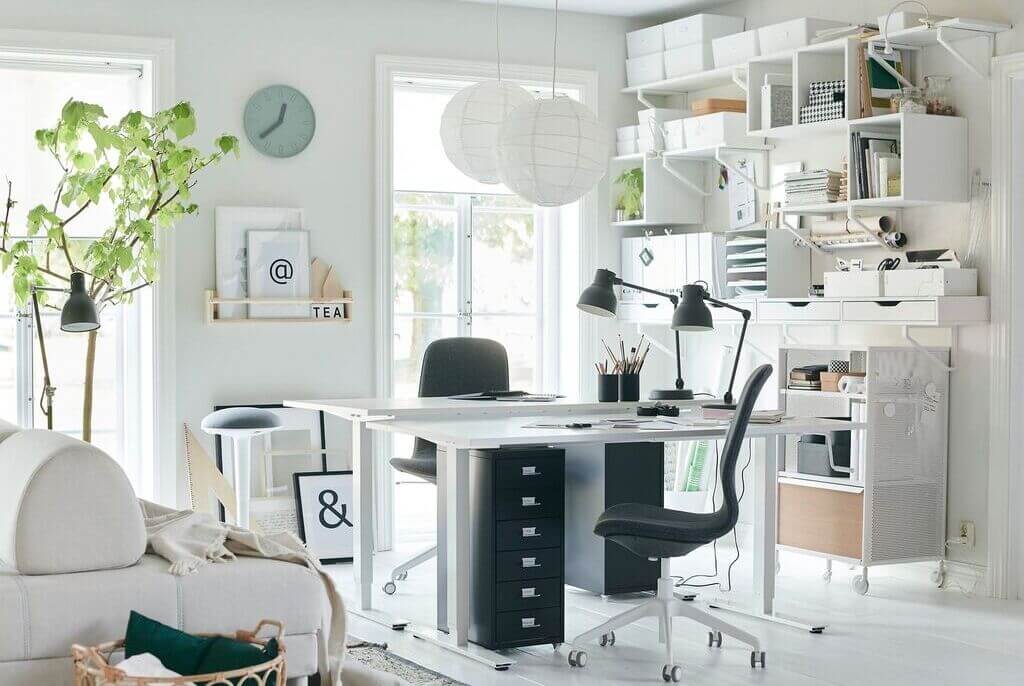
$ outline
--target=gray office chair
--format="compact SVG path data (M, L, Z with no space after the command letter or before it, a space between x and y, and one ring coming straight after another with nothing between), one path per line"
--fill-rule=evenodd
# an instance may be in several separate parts
M679 616L691 618L712 629L709 633L709 645L721 646L723 632L752 647L751 666L765 667L765 656L757 637L721 620L718 616L699 607L696 603L679 600L674 596L674 581L670 571L670 558L684 555L729 533L736 525L739 509L735 483L736 464L752 410L760 391L772 372L772 365L763 365L754 371L743 390L733 419L726 436L720 465L723 500L721 507L713 513L694 513L667 509L645 504L625 503L610 507L598 517L594 533L621 545L637 555L661 562L661 572L655 597L576 637L568 657L571 667L584 667L588 655L578 645L597 638L601 646L615 644L614 630L648 616L658 617L667 651L667 660L661 671L665 682L680 682L683 669L673 660L672 619Z
M421 369L419 397L443 397L496 390L509 390L509 376L507 352L501 344L490 339L467 337L454 337L437 340L429 344L424 353ZM416 437L411 458L392 458L389 463L398 471L416 476L436 484L437 475L436 444ZM435 545L394 568L383 590L389 596L397 591L396 582L406 579L410 570L436 556L438 549Z

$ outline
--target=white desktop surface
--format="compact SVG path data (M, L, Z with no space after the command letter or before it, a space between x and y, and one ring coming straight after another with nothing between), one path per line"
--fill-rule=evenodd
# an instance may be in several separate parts
M430 398L363 398L283 401L285 406L314 410L345 418L365 418L383 416L403 417L455 416L519 415L559 413L557 414L584 414L633 412L639 405L651 406L657 401L611 402L582 401L570 398L558 398L552 401L521 401L459 400L443 397ZM679 401L663 401L670 404L688 407L716 401L711 398L703 397L697 400Z

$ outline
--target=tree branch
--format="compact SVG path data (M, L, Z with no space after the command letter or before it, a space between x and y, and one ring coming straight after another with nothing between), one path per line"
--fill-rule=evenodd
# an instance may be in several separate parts
M152 285L153 282L147 280L147 282L134 286L130 288L121 290L101 298L99 302L108 302L119 298Z

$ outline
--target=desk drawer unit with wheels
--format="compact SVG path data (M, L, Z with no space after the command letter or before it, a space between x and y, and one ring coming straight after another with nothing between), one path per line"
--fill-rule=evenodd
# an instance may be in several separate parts
M564 451L544 448L472 451L470 464L471 502L471 611L470 640L489 649L499 649L563 642L564 630L564 561L563 538L564 514Z

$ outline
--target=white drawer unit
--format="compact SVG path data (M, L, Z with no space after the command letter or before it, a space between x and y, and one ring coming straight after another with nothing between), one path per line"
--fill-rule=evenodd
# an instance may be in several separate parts
M772 322L806 322L839 323L841 316L841 303L836 301L821 301L803 300L777 301L760 301L757 305L757 321Z
M712 40L727 35L743 31L745 24L745 18L741 17L703 13L675 20L662 25L665 49L669 50L697 43L705 43L710 45Z
M626 61L627 85L634 86L664 80L664 63L663 52L660 51L656 53L628 59Z
M916 300L881 299L877 300L846 300L842 302L842 318L844 322L885 323L917 323L932 324L937 323L937 303L933 300Z
M670 79L706 70L713 68L714 63L712 43L695 43L678 48L670 49L664 52L664 64L665 78Z

